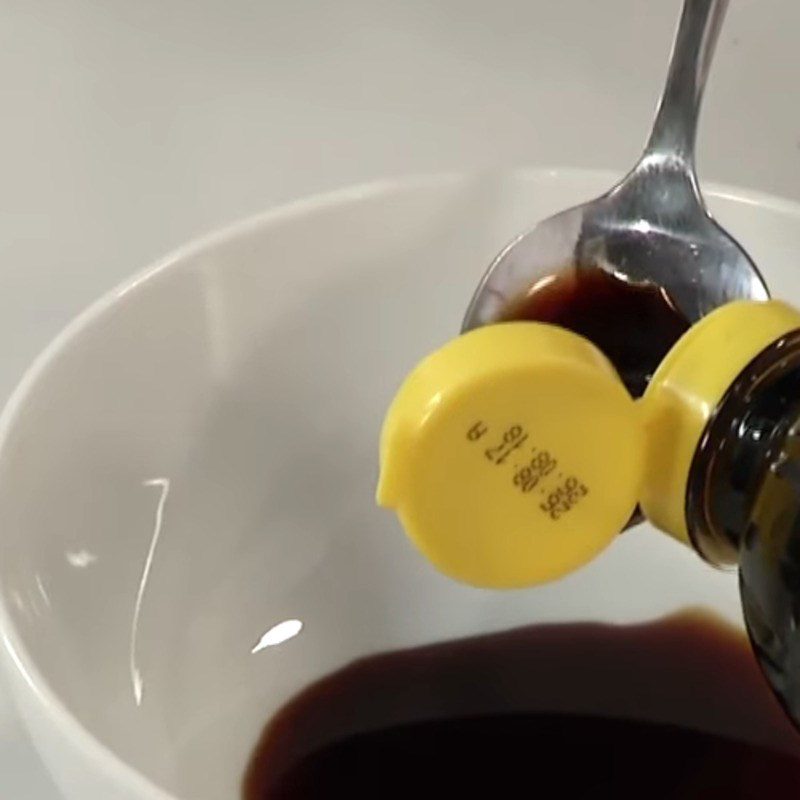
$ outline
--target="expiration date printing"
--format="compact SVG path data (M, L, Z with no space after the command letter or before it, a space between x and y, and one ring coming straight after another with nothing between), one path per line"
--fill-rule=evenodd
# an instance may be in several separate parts
M513 487L525 494L532 492L558 467L558 460L548 451L530 445L529 435L521 425L515 424L508 427L502 433L492 439L490 427L484 421L478 421L467 430L466 437L469 442L474 443L483 440L483 457L495 467L502 467L513 454L516 459L522 460L524 464L514 464L511 481ZM590 491L576 476L569 476L559 485L553 488L542 487L539 492L544 498L544 502L539 503L540 510L555 521L572 509ZM559 474L557 479L561 481L563 476Z
M484 450L485 457L490 461L498 465L502 465L507 460L509 456L523 445L529 439L528 435L520 425L512 425L502 434L502 439L499 443ZM488 432L488 428L480 422L470 428L468 434L468 439L476 442L475 431L484 431L477 438Z
M558 520L561 516L571 510L582 498L588 494L588 488L574 476L569 476L564 483L548 494L546 502L540 504L540 509L554 520Z
M537 451L535 447L532 450L533 456L527 465L520 467L515 473L513 479L513 484L518 487L524 493L528 493L535 489L541 480L552 472L557 467L558 462L547 450Z

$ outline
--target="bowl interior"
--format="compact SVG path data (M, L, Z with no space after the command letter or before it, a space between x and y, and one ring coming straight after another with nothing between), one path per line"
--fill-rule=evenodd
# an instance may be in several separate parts
M739 624L735 576L712 571L681 546L645 528L620 537L601 559L559 583L532 590L503 593L470 589L439 576L412 550L392 516L374 507L378 433L384 410L405 373L420 356L453 335L481 272L504 243L542 216L601 192L613 182L613 174L575 171L529 171L500 176L444 177L383 184L323 198L248 222L183 252L91 310L40 360L10 408L0 454L0 588L8 619L7 641L46 699L52 692L90 733L127 763L180 799L213 800L235 798L248 755L271 712L306 683L362 654L535 622L561 620L643 621L686 606L705 606ZM794 280L800 248L800 210L785 202L722 190L708 193L711 206L760 264L776 295L800 301L800 281Z

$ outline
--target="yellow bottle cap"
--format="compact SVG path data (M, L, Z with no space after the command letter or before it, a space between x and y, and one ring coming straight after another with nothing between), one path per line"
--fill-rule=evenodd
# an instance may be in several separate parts
M643 512L653 524L684 542L690 541L686 510L687 484L693 460L708 423L725 394L752 359L784 335L800 327L800 312L782 301L739 301L722 306L691 327L672 348L655 373L641 402L644 420L647 453L640 501Z
M518 587L555 579L590 561L623 529L636 507L643 469L644 443L638 408L609 362L593 344L578 335L550 325L522 322L483 327L457 338L425 359L407 378L388 411L381 437L381 474L377 495L379 504L394 508L411 539L442 572L467 583L489 587Z

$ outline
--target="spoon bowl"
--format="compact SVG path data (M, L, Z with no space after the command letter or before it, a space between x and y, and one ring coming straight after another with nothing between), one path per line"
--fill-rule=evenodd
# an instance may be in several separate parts
M642 158L623 180L599 198L553 215L509 244L491 264L474 295L463 324L464 331L502 320L513 302L536 290L541 280L570 267L580 270L599 268L632 283L653 285L663 290L680 313L692 324L722 304L738 299L767 299L767 286L747 252L711 216L705 206L695 173L694 150L698 113L713 50L727 6L727 0L686 0L677 32L666 83L652 131Z

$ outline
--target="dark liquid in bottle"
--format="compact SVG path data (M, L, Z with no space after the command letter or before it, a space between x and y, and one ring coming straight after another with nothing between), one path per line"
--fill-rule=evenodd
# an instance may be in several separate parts
M691 325L686 317L678 311L667 294L660 288L647 284L630 283L598 268L564 270L538 282L528 294L510 306L505 316L506 320L529 320L556 324L582 335L592 341L613 363L632 395L638 397L642 395L655 369L672 346Z
M800 330L785 334L755 357L746 367L725 394L710 421L691 468L687 494L687 516L695 522L691 532L696 548L712 560L738 562L741 599L746 623L757 658L781 702L800 725L800 523Z
M800 794L800 737L786 720L763 679L743 634L709 618L687 614L640 626L573 625L536 627L363 659L313 685L283 709L265 731L253 755L244 783L244 800L403 797L480 797L647 798L722 798L726 800L788 798Z

